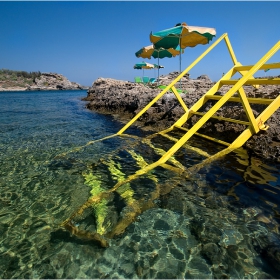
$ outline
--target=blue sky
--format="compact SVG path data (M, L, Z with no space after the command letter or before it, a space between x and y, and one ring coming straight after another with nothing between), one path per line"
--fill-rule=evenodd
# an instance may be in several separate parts
M101 1L93 1L77 2L73 1L27 2L8 2L2 1L0 5L0 68L29 71L53 72L65 75L70 81L74 81L84 85L90 85L99 77L133 81L135 76L142 76L142 70L133 70L133 64L144 61L134 55L141 48L150 44L149 35L151 31L155 32L172 27L176 24L182 22L195 26L213 27L218 32L212 43L223 34L227 32L237 58L243 64L254 64L275 44L280 40L279 30L280 24L279 12L280 8L280 2L274 1L229 1ZM221 42L207 57L191 70L190 74L193 79L205 73L214 81L218 80L232 65L225 43ZM200 45L194 48L187 48L182 56L182 69L184 69L206 49L207 45ZM160 70L160 75L179 70L179 57L160 59L160 64L166 68ZM145 70L145 75L153 77L158 75L154 70ZM280 62L280 56L279 52L269 62ZM272 70L266 75L279 75L279 70ZM152 58L144 60L153 63L158 61Z

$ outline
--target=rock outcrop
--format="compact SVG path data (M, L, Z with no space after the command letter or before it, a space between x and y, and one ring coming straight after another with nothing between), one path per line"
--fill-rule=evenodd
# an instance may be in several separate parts
M114 115L120 121L126 122L134 116L152 100L161 90L156 87L151 87L136 83L111 79L99 78L94 82L92 86L88 91L88 95L83 100L88 101L87 108L101 113ZM145 113L134 123L143 129L158 130L166 128L172 125L184 112L173 93L167 93L160 99ZM280 109L278 109L266 123L269 127L267 131L262 131L250 138L245 145L252 153L266 159L280 162ZM198 132L209 135L228 142L232 142L245 129L244 125L228 122L220 121L217 119L210 119ZM180 95L189 108L205 93L211 88L214 83L205 74L195 79L191 79L187 76L182 79L181 84L182 89L188 92ZM274 85L261 86L257 89L251 86L243 86L247 96L251 97L274 98L280 94L280 86ZM247 120L241 104L228 101L227 106L223 106L217 113L217 115L240 120ZM160 77L160 84L168 84L179 74L174 72L168 75ZM251 107L256 117L266 106L254 104ZM200 117L194 115L185 125L187 128L194 124ZM205 111L215 104L215 101L205 103L203 110ZM216 94L222 95L229 89L223 86ZM180 88L180 83L177 83L176 88Z
M27 88L27 90L72 90L85 89L85 87L84 87L79 84L74 82L70 82L66 77L60 74L52 73L41 73L43 74L39 77L35 79L35 84Z
M4 76L0 82L0 91L28 91L32 90L36 91L41 90L75 90L88 89L88 87L83 86L75 82L71 82L64 76L60 74L54 73L40 73L39 77L33 78L28 78L20 76L16 76L13 72L13 75L8 75ZM13 71L16 73L18 71Z

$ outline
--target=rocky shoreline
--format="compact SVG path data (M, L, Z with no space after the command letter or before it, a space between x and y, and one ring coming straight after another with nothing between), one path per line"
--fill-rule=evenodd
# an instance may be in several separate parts
M66 77L60 74L54 73L41 73L39 77L34 78L33 81L29 81L25 78L25 82L18 77L16 81L4 81L0 82L0 91L39 91L62 90L87 90L88 88L77 83L69 81Z
M113 115L117 119L125 123L133 117L153 99L160 91L157 87L153 88L137 83L106 78L98 78L92 85L87 92L87 97L82 99L88 102L86 106L89 109L100 113ZM134 124L145 130L149 130L158 131L169 127L183 114L183 110L172 92L166 94L144 114ZM270 128L265 131L261 131L249 139L244 146L252 154L267 160L276 162L280 162L280 109L278 109L266 123ZM223 140L227 142L232 142L244 129L244 125L220 121L217 119L210 119L198 132ZM205 93L211 88L214 83L205 74L195 79L190 79L187 74L181 81L181 88L188 92L180 95L189 108ZM251 86L243 86L248 97L276 98L280 93L280 86L276 85L261 86L257 89ZM220 116L246 121L246 115L239 103L229 102L216 113ZM168 85L174 78L178 76L178 72L173 72L166 76L160 76L160 84L164 85ZM252 109L255 117L263 110L265 105L252 104ZM193 116L184 126L187 128L197 121L198 116ZM223 95L229 88L224 85L217 94ZM204 104L204 110L208 110L215 102ZM175 88L180 88L179 82Z

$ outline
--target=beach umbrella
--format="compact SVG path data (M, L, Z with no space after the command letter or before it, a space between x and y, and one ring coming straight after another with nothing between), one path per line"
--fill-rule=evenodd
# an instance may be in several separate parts
M166 49L171 48L175 49L179 47L180 51L188 47L194 47L200 44L204 45L209 43L213 38L216 34L216 30L213 28L205 27L189 26L185 23L178 23L175 27L163 30L155 33L151 32L150 35L150 40L153 44L155 49L165 48ZM181 51L180 53L180 74L181 72Z
M154 64L149 63L142 61L144 62L138 63L137 62L134 66L134 69L143 69L143 77L144 75L144 69L151 69L155 68Z
M174 57L180 54L180 47L178 46L175 48L167 48L169 49L161 48L155 49L153 45L149 45L149 46L144 47L139 50L135 53L136 57L139 57L151 59L151 57L156 58L158 59L158 64L159 66L159 58L164 58L168 57L169 58ZM159 78L159 69L164 67L156 67L158 70L158 80Z
M154 64L154 67L158 69L163 68L165 67L161 65Z
M159 48L155 49L153 45L149 45L149 46L144 47L139 50L135 53L136 57L148 58L150 59L151 57L156 58L163 58L168 57L170 58L180 54L180 49L178 45L177 48Z

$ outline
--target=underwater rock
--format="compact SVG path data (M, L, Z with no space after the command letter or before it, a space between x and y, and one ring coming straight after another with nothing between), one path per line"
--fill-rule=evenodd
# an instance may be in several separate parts
M207 243L202 246L202 250L201 251L203 256L205 256L211 263L212 264L217 264L221 263L222 259L221 252L220 248L214 243Z
M264 231L261 231L256 228L254 239L254 246L256 250L256 251L260 252L260 254L269 265L273 267L276 271L280 272L280 248L279 235L276 233Z
M280 272L280 246L270 245L272 246L267 247L263 249L262 254L267 261L279 272Z
M73 162L72 164L69 160L65 160L66 159L62 160L53 160L48 166L50 170L54 170L61 169L59 168L66 170L70 170L73 166Z
M242 241L243 239L243 238L242 234L235 229L224 229L223 232L223 234L219 243L222 246L226 248L231 245L236 245Z

